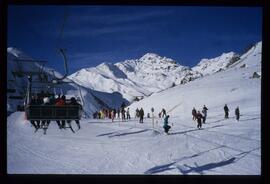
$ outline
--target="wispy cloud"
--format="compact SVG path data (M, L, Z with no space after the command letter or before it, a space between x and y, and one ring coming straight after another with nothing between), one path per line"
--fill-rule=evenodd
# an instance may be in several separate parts
M142 22L150 19L159 17L171 14L174 11L160 11L140 12L126 13L128 12L122 13L104 13L102 14L97 12L93 13L91 12L77 13L71 16L69 22L69 27L65 32L65 36L72 37L97 37L102 36L106 34L123 33L130 33L135 31L146 30L146 29L150 31L155 29L151 22L148 22L144 24Z
M129 23L133 23L137 21L147 20L148 19L155 18L168 15L173 13L175 11L170 10L162 11L158 10L160 11L140 12L133 12L127 13L129 12L121 13L103 13L105 12L99 13L95 12L95 15L91 12L80 14L72 15L71 19L70 21L75 23L76 21L76 24L86 24L97 23L101 23L105 25L111 25Z
M70 37L96 37L108 34L119 33L129 32L136 31L140 30L140 28L136 26L110 26L99 28L95 27L85 26L86 27L75 28L65 31L65 36Z

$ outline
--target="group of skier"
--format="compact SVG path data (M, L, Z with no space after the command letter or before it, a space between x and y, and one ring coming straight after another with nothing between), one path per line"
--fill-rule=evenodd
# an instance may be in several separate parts
M139 118L139 123L143 123L144 117L144 111L142 107L140 110L137 108L135 113L135 117Z
M225 119L228 119L229 117L229 109L227 105L228 104L225 104L224 109L225 115ZM239 121L240 117L240 113L239 106L237 106L235 110L235 112L236 120Z
M207 113L208 108L204 105L202 110L202 114L201 115L200 111L196 111L196 110L193 106L192 112L193 120L196 121L197 119L197 124L198 122L197 127L200 129L202 127L202 123L206 123Z
M118 110L114 109L106 109L104 108L99 111L99 112L97 111L93 114L93 118L96 119L103 119L107 118L112 120L113 122L115 118L122 119L122 121L127 121L125 120L131 119L129 111L129 109L128 107L126 111L125 108L119 108Z
M204 105L201 111L195 109L193 106L192 113L193 118L192 116L193 121L197 121L197 128L200 129L202 128L202 124L204 124L206 123L208 108ZM116 118L117 113L118 115L118 119L120 119L120 114L121 112L122 120L123 121L127 120L125 119L130 119L130 116L129 109L128 107L125 111L125 106L122 104L121 108L116 111L117 110L113 109L107 112L110 112L105 116L113 120L114 122L114 118ZM161 111L161 112L158 113L159 118L164 118L164 122L163 129L164 127L164 132L168 134L168 133L171 128L171 127L169 124L168 120L170 116L168 115L167 114L165 109L163 107ZM139 123L143 123L144 117L144 111L142 107L139 111L138 107L135 112L135 118L139 118ZM229 109L227 105L228 104L225 104L224 109L225 114L225 118L226 120L229 116ZM240 113L239 108L238 106L235 110L236 120L239 121ZM105 109L101 110L99 114L104 114L104 110ZM150 117L150 113L148 113L148 118ZM99 118L103 117L99 115L98 115ZM94 115L94 117L95 119L97 115ZM152 112L154 111L152 107ZM95 113L98 114L98 112Z
M198 125L196 126L200 129L202 127L202 123L205 123L206 121L207 116L207 112L208 108L204 105L203 110L202 108L202 113L201 115L200 111L196 111L195 107L194 109L193 107L192 112L193 119L194 121L197 120ZM225 117L223 118L228 119L229 117L229 109L227 105L228 104L225 104L224 109ZM239 121L240 115L240 111L238 105L237 108L235 110L236 120Z
M206 121L208 108L204 105L202 109L202 113L194 108L192 110L192 116L193 121L196 121L197 119L197 128L200 129L201 129L203 122L205 125ZM170 117L169 115L165 115L163 128L164 128L165 133L169 134L168 133L168 132L171 127L172 126L168 125L168 118ZM228 119L229 117L229 109L227 105L228 104L225 104L224 109L225 115L225 119ZM239 121L240 117L240 113L239 107L238 105L235 111L236 120Z

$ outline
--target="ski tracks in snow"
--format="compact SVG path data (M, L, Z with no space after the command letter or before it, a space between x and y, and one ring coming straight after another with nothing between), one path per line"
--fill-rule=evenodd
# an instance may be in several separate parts
M58 158L57 158L50 156L49 155L39 151L35 150L34 150L30 147L25 145L17 144L16 147L22 151L30 154L27 156L34 157L39 158L39 159L44 161L45 160L49 162L44 162L48 165L54 165L54 168L56 165L60 165L63 167L60 167L60 173L62 169L64 174L71 173L88 173L88 170L85 168L81 167L81 164L79 167L75 164L69 161L65 160L63 161L60 154ZM38 174L43 174L41 173L35 173Z

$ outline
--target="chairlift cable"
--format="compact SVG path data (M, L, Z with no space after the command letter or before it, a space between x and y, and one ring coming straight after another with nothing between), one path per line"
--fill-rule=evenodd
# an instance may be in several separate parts
M64 18L60 31L56 44L56 49L58 49L60 43L60 39L61 40L63 36L63 32L65 25L68 15L67 9L65 9L64 16Z

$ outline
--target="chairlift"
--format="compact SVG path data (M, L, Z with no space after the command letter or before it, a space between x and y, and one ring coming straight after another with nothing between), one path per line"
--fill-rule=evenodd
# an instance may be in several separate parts
M42 96L44 97L48 97L52 95L58 95L55 93L57 89L61 89L60 90L63 95L63 86L61 85L65 85L72 82L64 81L67 75L67 62L65 54L63 49L60 49L60 53L63 55L65 66L64 64L65 70L65 74L63 77L59 78L58 79L55 75L52 79L45 82L43 81L36 81L32 80L32 76L29 76L28 81L27 93L26 98L26 104L25 109L26 119L30 121L34 121L47 120L51 121L68 120L80 120L82 115L82 110L81 105L67 105L63 106L47 105L33 105L29 102L31 102L31 97L34 95L41 95L39 94L43 91L49 92L46 94Z
M64 49L60 48L60 53L63 57L65 74L61 77L57 78L53 70L52 74L53 78L49 79L48 71L42 73L46 75L48 80L43 81L37 80L39 81L32 81L32 76L30 73L28 76L28 83L26 97L25 101L26 103L25 109L26 119L30 121L36 121L34 120L41 121L39 120L45 121L74 120L81 120L82 110L81 105L67 105L63 106L47 105L33 105L29 102L31 102L31 97L35 92L35 88L39 86L40 90L36 90L40 93L42 88L47 91L51 91L55 96L56 88L60 89L63 95L63 92L61 86L70 83L70 82L63 80L67 77L68 73L67 60ZM62 36L63 32L64 25L67 18L67 12L65 12L63 25L62 24L58 42ZM81 92L79 89L79 94L82 100ZM73 132L72 126L70 127ZM44 128L44 134L46 131ZM57 45L56 48L59 48ZM74 82L72 83L77 85ZM44 70L43 68L40 69Z

